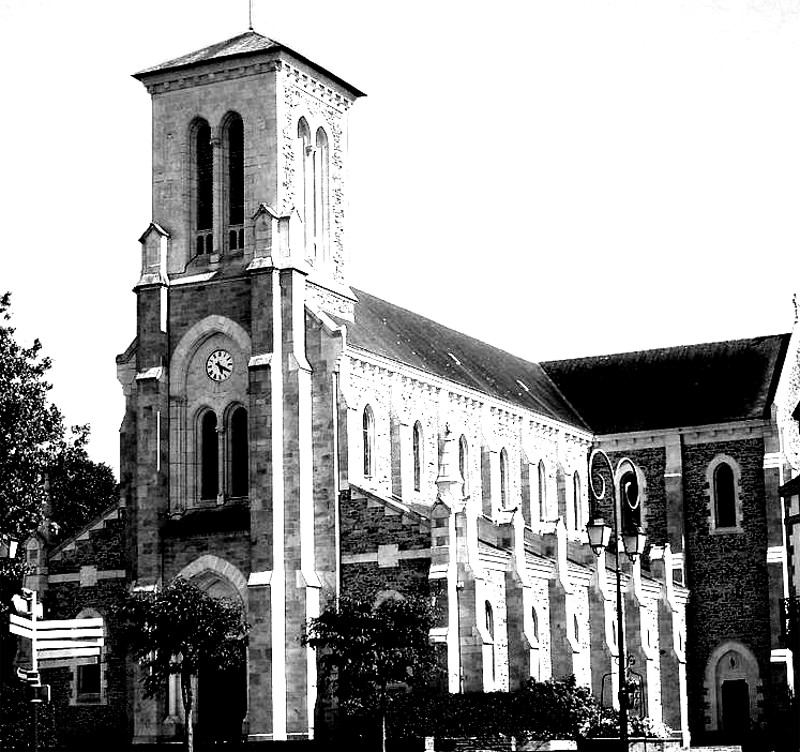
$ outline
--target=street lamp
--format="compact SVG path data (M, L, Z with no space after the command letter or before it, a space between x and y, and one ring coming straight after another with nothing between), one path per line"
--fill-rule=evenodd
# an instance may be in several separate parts
M598 557L608 548L613 530L615 537L613 548L616 580L617 634L619 674L619 720L621 745L626 751L628 747L628 695L626 687L626 667L624 617L622 606L622 596L619 540L632 563L645 551L646 537L640 523L640 505L637 475L632 461L625 457L618 463L616 474L608 455L603 451L596 448L590 453L588 465L588 484L590 496L590 519L586 526L591 548ZM598 509L598 503L606 498L607 485L596 464L604 464L611 478L609 495L613 512L613 528L606 524Z
M10 536L0 535L0 560L7 560L15 558L18 546L18 540ZM0 693L2 690L2 683L3 679L2 668L3 637L5 637L5 629L0 635ZM2 746L2 718L0 718L0 749ZM2 709L2 699L0 699L0 712Z

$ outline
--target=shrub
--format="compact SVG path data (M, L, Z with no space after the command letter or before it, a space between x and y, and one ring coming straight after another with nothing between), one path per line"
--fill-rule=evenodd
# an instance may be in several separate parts
M511 693L502 692L453 694L441 693L411 693L394 697L389 707L388 725L390 736L397 738L422 737L426 736L494 738L515 736L519 741L581 738L601 712L600 706L592 696L589 688L576 686L574 676L564 680L531 681L521 690Z

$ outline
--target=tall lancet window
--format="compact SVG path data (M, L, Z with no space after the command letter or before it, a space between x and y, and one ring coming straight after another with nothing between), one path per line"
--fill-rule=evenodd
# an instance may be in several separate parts
M248 427L247 412L244 407L240 406L234 409L230 418L230 493L232 497L247 497L249 489L248 437Z
M196 255L209 254L213 251L213 150L211 140L211 128L205 120L197 120L193 128L194 174L194 210L196 246Z
M713 478L714 482L714 506L716 526L724 528L729 527L735 527L737 523L735 488L735 482L733 470L727 462L722 462L715 467Z
M298 123L298 130L297 134L299 154L298 171L297 202L298 212L303 222L306 257L313 258L313 247L314 217L313 213L314 199L313 168L314 150L309 127L305 119L301 118Z
M582 514L582 491L580 477L577 471L573 476L573 528L577 531L582 530L583 525Z
M545 520L547 515L546 481L546 470L543 461L540 461L538 465L537 475L538 479L538 495L539 517L540 520Z
M459 453L458 457L459 469L463 482L462 491L463 496L466 497L468 492L468 476L469 472L468 467L468 443L466 437L462 435L459 441Z
M238 114L232 114L228 119L225 129L225 148L227 160L227 191L228 249L232 251L244 249L244 127L242 119Z
M323 129L319 128L316 133L313 167L314 177L314 208L313 212L314 232L314 257L321 262L328 259L329 209L329 144L327 135Z
M413 483L415 491L420 491L422 483L423 445L422 427L420 423L416 422L413 428L412 441L413 467Z
M501 508L506 509L509 504L509 495L508 458L508 454L505 448L502 448L500 454L499 460L500 464L500 494Z
M201 416L200 427L200 491L201 499L205 500L216 499L219 492L218 447L217 418L213 410L208 410Z
M371 407L368 404L364 409L362 417L363 464L363 473L365 478L372 478L375 470L374 463L375 435L375 430L374 415Z

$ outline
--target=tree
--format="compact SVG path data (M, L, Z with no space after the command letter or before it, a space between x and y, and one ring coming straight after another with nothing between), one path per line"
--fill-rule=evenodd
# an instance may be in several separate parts
M15 340L15 329L6 323L0 324L0 534L13 535L20 539L34 532L41 522L47 496L44 483L45 473L52 463L63 439L64 431L62 416L56 407L48 402L48 393L52 386L44 379L51 365L50 359L41 356L41 343L37 340L29 347L23 347ZM0 315L4 323L10 320L10 292L0 296Z
M417 598L386 598L377 602L355 598L341 598L338 605L330 604L317 618L311 619L303 642L320 651L320 664L330 680L335 675L335 693L345 709L363 708L376 701L381 727L382 750L386 750L386 714L389 685L402 682L413 686L429 682L436 667L434 648L428 636L436 618L433 609L425 599Z
M179 577L161 591L133 592L116 610L116 616L120 619L122 634L132 656L144 670L142 680L146 696L152 697L165 688L171 675L179 675L186 722L185 728L187 748L191 752L194 748L194 730L191 720L194 707L193 679L205 668L232 668L244 661L244 645L248 630L241 602L214 599L194 585Z
M105 464L92 461L85 450L89 439L89 425L71 427L71 437L61 442L47 473L50 491L51 517L56 526L53 540L62 540L74 534L118 501L118 486L112 470Z

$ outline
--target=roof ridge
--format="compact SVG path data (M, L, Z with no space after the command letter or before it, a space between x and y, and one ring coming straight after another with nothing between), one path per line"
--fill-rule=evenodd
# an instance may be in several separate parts
M617 358L624 356L651 353L666 353L674 351L713 347L723 345L728 345L777 339L789 336L789 332L782 332L748 337L734 338L658 347L618 351L593 355L543 360L538 363L544 368L550 364Z

